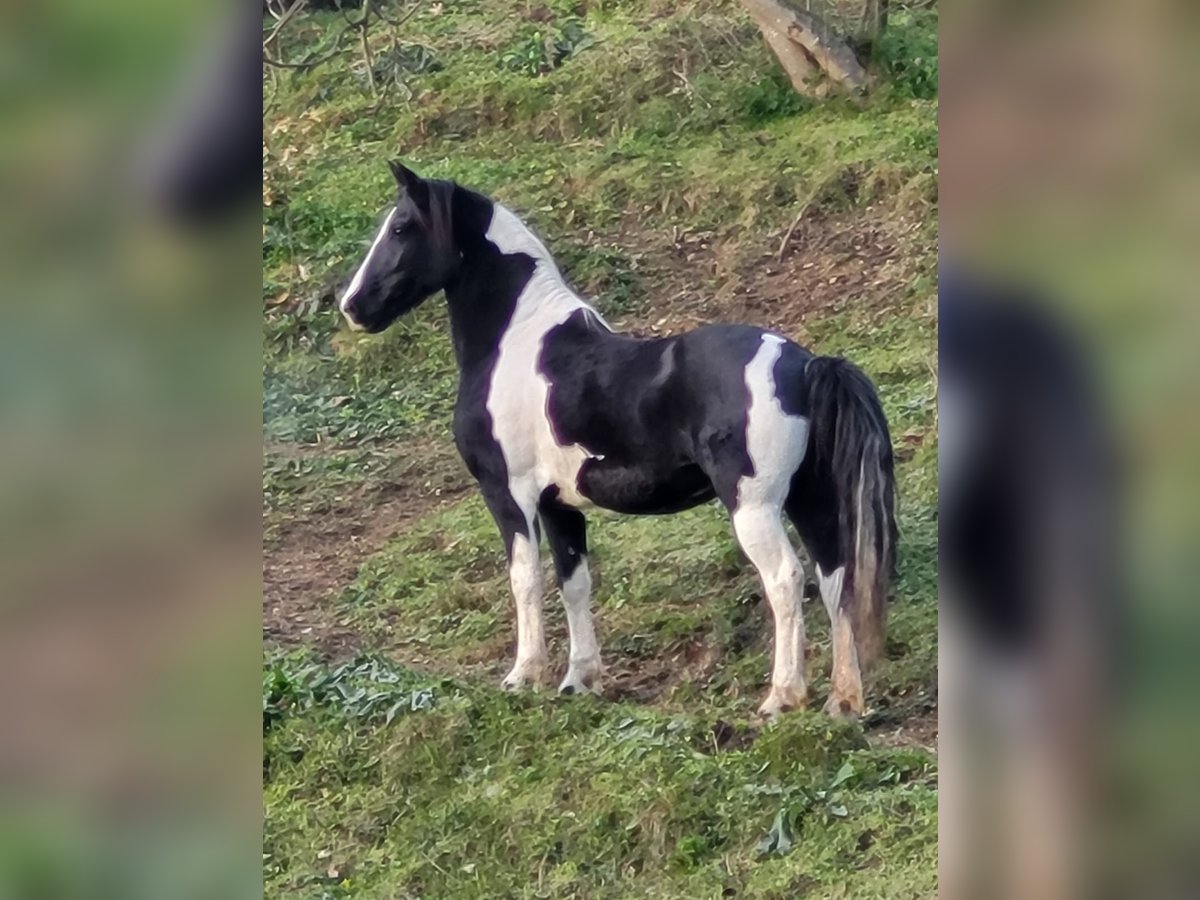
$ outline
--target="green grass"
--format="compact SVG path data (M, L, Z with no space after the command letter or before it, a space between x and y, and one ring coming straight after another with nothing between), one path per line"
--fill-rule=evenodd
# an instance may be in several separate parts
M348 522L404 512L405 527L362 548L357 575L321 601L325 614L356 637L337 659L319 644L267 648L264 675L265 894L274 897L923 897L936 891L936 759L924 749L882 738L928 719L936 704L937 458L932 374L936 253L936 12L897 11L875 65L885 80L863 103L796 96L735 3L449 1L421 8L394 44L386 28L373 32L377 77L391 86L377 104L353 51L309 73L279 73L264 85L264 517L268 554L301 538L319 543ZM740 315L722 303L768 264L799 209L829 232L867 222L889 235L903 280L896 291L846 295L802 318L812 347L853 357L878 383L899 453L900 570L890 610L888 652L868 691L873 713L862 725L839 725L816 713L798 713L765 730L753 717L770 663L769 618L758 586L716 505L654 520L590 515L597 624L609 673L609 699L503 695L495 686L510 661L513 629L501 543L482 503L454 459L448 430L456 381L444 307L437 297L375 339L346 334L331 301L337 278L349 274L394 190L385 162L400 156L424 175L451 178L498 196L543 235L568 277L616 325L678 322L672 298L689 291L713 298L712 316ZM817 601L806 605L811 690L818 703L828 689L828 625ZM564 664L566 635L560 603L546 592L551 657ZM720 266L686 260L676 242L685 232L720 250ZM291 53L336 25L336 17L311 16L281 50Z
M332 672L293 658L273 661L264 680L265 777L269 825L263 848L268 885L305 896L557 897L566 896L719 897L730 888L740 896L917 896L929 890L935 865L936 778L931 759L923 752L870 750L860 731L813 712L793 715L762 732L706 713L667 715L632 704L503 695L472 684L420 675L377 660L361 659Z

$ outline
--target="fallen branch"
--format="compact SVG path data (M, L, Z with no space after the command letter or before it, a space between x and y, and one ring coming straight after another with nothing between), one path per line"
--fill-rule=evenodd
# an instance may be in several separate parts
M268 36L263 42L264 49L270 46L276 39L283 28L288 22L300 9L305 4L306 0L296 0L280 15L276 15L273 9L270 11L276 20L276 24Z
M809 204L805 203L795 217L784 235L777 252L777 260L782 262L794 233L808 211Z
M295 70L307 70L332 60L340 53L342 33L338 38L333 49L326 54L318 57L311 56L299 61L288 61L276 59L264 52L263 57L264 63L277 68Z
M263 42L263 61L265 65L278 69L306 71L332 60L342 52L344 39L352 32L357 32L367 78L372 93L378 101L383 99L374 70L374 57L369 40L369 30L373 19L378 19L395 29L401 26L421 8L421 1L417 0L400 18L393 19L383 12L380 0L363 0L360 13L356 17L343 6L341 12L345 25L334 38L332 48L325 52L314 51L304 58L297 60L287 60L274 56L269 52L284 27L309 0L294 0L287 10L277 13L271 2L267 7L277 22ZM284 0L276 0L280 5Z

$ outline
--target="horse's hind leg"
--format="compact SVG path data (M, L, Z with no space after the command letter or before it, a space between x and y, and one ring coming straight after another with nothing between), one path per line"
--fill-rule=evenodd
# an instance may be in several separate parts
M845 566L839 566L827 575L818 564L817 568L820 593L830 620L832 651L831 693L824 707L825 712L833 716L850 717L863 714L865 710L863 686L854 631L849 612L842 603Z
M585 517L577 510L553 504L544 504L541 508L541 517L552 554L568 623L570 648L568 670L559 688L561 694L570 694L599 691L602 668L598 644L595 634L591 609L591 582L587 554Z
M743 376L750 403L745 412L744 446L730 440L729 432L714 421L707 440L701 443L707 454L704 467L723 503L730 509L735 533L740 545L759 574L773 613L775 627L774 654L770 691L759 712L768 717L806 705L807 691L804 674L804 625L801 607L803 580L801 566L783 524L782 513L791 480L804 458L808 433L808 420L785 410L775 379L776 366L785 349L785 341L776 335L764 334L753 358L746 365Z
M804 675L805 634L801 605L803 579L801 566L784 528L778 504L751 502L741 504L731 513L734 529L740 545L758 572L773 613L775 629L774 654L770 692L758 711L768 718L807 705L807 690Z
M830 495L812 484L796 480L785 507L815 565L821 597L830 622L832 651L831 693L824 708L826 713L836 716L861 715L864 711L863 685L851 615L842 602L846 567L839 550L836 507Z

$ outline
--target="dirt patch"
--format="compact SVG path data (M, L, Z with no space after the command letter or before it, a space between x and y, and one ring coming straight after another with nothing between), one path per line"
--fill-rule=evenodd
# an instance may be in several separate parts
M745 323L777 330L804 344L812 339L806 324L816 316L852 305L870 309L892 306L912 282L912 255L905 246L919 236L920 223L900 217L884 218L869 207L861 211L833 214L814 212L801 217L790 231L772 235L762 243L757 253L747 254L744 244L719 239L711 232L674 231L668 235L627 234L621 242L634 258L654 257L662 263L644 273L644 283L654 296L653 303L641 312L621 319L618 327L640 334L665 335L716 322ZM646 244L666 245L649 255Z
M615 700L630 700L643 704L653 704L669 698L680 686L705 685L723 662L724 651L705 634L698 634L693 638L676 642L638 659L611 653L606 663L604 695Z
M903 239L894 233L895 225L868 218L844 216L832 221L815 218L801 220L788 241L781 259L776 253L763 258L751 273L748 286L736 295L738 311L784 333L806 335L805 320L814 313L840 308L848 304L868 308L889 305L905 290L912 277L899 246Z
M395 461L377 477L339 490L332 498L322 498L305 512L279 517L273 538L264 545L263 574L263 641L285 646L312 646L328 661L347 659L363 648L363 639L338 612L336 598L356 575L362 562L423 516L458 499L469 488L469 476L444 440L403 443L393 448ZM328 453L319 449L269 448L268 453L287 456ZM323 491L319 481L312 486L313 495Z
M875 729L869 729L868 733L872 743L876 745L891 748L920 748L936 755L938 738L938 711L934 709L918 715L906 718L902 722Z

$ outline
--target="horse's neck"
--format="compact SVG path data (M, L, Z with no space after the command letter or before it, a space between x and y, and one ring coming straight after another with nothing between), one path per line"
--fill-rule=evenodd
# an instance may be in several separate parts
M521 323L542 320L549 322L564 318L577 308L591 308L568 287L545 246L511 211L495 203L491 221L485 236L488 245L497 249L473 253L464 258L465 269L456 285L447 291L451 316L455 350L460 369L465 373L484 363L498 346L505 329Z
M551 255L539 238L513 213L501 204L493 203L493 214L484 238L499 249L502 254L524 253L537 261L539 270L554 277L561 282L561 276Z

